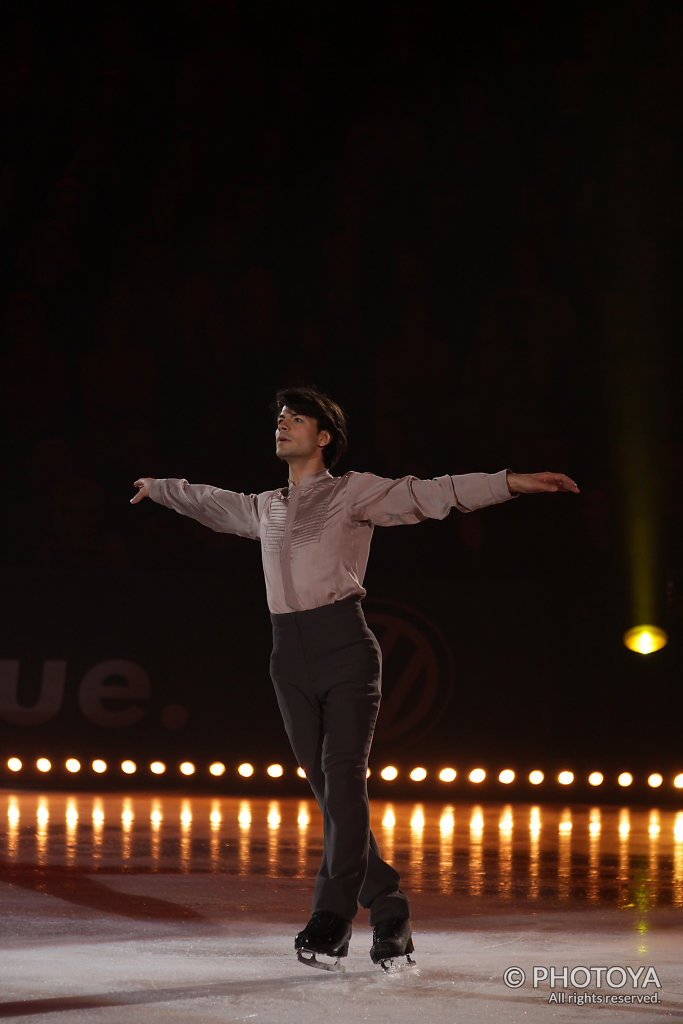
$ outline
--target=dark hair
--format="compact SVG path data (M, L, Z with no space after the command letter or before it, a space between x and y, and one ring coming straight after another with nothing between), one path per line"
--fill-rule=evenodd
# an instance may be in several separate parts
M330 442L322 450L324 463L328 469L334 467L346 451L348 444L346 417L340 406L326 395L311 387L281 388L277 393L272 407L277 416L284 405L294 412L317 420L318 431L327 430L331 436Z

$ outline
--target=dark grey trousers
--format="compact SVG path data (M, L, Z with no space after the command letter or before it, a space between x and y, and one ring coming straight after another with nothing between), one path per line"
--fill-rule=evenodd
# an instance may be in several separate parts
M378 642L367 626L359 599L349 599L308 611L271 615L273 630L271 675L285 727L295 755L306 776L323 815L324 853L313 896L313 911L330 910L352 921L360 904L370 909L370 923L409 916L409 901L399 887L400 879L396 870L381 859L377 844L370 830L366 770L381 694L381 654Z

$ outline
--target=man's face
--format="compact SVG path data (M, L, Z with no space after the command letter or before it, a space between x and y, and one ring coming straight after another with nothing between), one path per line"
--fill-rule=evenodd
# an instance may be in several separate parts
M317 452L322 453L322 449L330 440L329 431L318 431L317 419L295 412L284 405L278 416L276 432L276 455L285 461L293 459L307 459L315 456Z

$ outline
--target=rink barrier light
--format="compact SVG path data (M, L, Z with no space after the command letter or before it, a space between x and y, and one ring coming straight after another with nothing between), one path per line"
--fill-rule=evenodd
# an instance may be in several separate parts
M459 770L451 766L427 768L423 765L413 767L385 764L373 770L382 782L390 783L408 780L410 784L428 782L450 786L457 782L462 787L478 787L487 782L486 791L496 786L509 790L528 785L536 788L555 785L563 787L606 788L653 790L683 790L683 772L666 776L661 772L651 771L638 777L626 770L609 774L597 770L581 773L566 769L551 774L537 768L525 773L507 767L491 770L481 767ZM245 780L296 778L306 781L305 771L299 766L287 767L279 762L257 765L247 761L230 766L219 759L202 765L188 760L171 764L161 760L139 761L128 759L112 763L100 758L89 760L74 756L58 760L43 756L32 759L12 754L0 762L0 767L15 777L33 773L54 778L61 775L140 776L200 778L227 779L238 776ZM371 778L372 772L368 767L367 778Z

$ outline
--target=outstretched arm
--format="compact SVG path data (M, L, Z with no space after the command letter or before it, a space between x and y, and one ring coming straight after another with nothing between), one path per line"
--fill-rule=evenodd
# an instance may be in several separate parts
M563 473L544 472L532 474L519 474L507 471L507 485L511 494L531 494L547 492L556 492L579 493L579 489L575 482Z
M234 534L253 539L260 539L260 521L264 506L272 492L265 492L260 495L249 495L221 489L207 484L189 484L186 479L165 478L159 479L145 477L134 481L139 492L129 501L134 504L148 498L183 515L190 517L217 532Z

